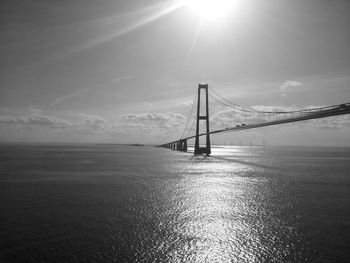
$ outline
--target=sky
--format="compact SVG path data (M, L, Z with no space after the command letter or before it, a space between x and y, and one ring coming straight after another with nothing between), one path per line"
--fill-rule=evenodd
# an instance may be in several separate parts
M213 19L180 0L169 1L113 0L1 0L0 8L0 141L7 142L132 143L158 144L179 139L184 128L199 83L207 83L225 98L237 104L250 107L276 106L288 109L324 106L350 102L350 0L236 0L234 5L219 19ZM228 134L212 138L219 143L228 142L259 143L263 140L270 144L350 146L350 117L344 116Z

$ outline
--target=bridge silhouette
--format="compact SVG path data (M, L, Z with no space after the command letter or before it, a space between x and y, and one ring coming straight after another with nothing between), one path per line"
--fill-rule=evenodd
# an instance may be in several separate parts
M281 110L277 107L266 107L259 109L241 106L228 100L223 97L207 84L199 84L197 93L192 106L187 122L180 139L160 145L162 147L180 151L187 152L188 148L187 140L195 139L194 150L194 155L202 154L211 155L210 135L222 133L233 132L275 125L328 117L347 114L350 114L350 103L321 107L287 111ZM200 140L201 137L205 139L204 147ZM195 114L194 107L196 103L197 110ZM201 124L205 121L205 125ZM209 112L211 115L209 118Z

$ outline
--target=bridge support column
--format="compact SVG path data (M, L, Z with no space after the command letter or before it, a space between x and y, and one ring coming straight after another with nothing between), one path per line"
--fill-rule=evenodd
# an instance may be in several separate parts
M209 115L208 94L208 84L199 84L198 88L197 115L196 132L195 143L194 154L196 155L205 153L207 155L211 154L210 136L209 133ZM206 121L206 146L204 147L200 147L199 140L199 128L200 120L202 120ZM205 93L206 102L205 107L206 114L205 115L201 115L200 107L201 97L201 91L202 89Z
M187 140L182 140L182 150L183 152L187 152Z

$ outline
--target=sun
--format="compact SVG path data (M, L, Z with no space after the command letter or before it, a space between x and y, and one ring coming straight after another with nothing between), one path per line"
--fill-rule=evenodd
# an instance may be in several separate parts
M184 5L188 7L199 16L203 19L214 21L216 21L224 19L228 14L236 1L234 0L184 0Z

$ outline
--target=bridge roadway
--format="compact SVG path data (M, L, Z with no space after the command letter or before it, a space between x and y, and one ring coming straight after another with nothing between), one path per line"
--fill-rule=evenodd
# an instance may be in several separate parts
M203 133L199 134L199 137L214 134L228 132L232 132L251 129L256 128L269 126L282 124L301 121L306 120L321 118L334 116L348 114L350 113L350 103L345 103L347 104L343 104L331 106L323 110L314 111L306 112L302 115L297 117L286 118L278 120L264 122L256 124L245 124L235 127L212 131L208 133ZM184 138L164 144L160 145L160 147L164 147L183 151L187 151L187 140L192 139L196 137L195 135ZM185 148L182 146L185 141L186 146ZM177 149L179 144L181 149Z

